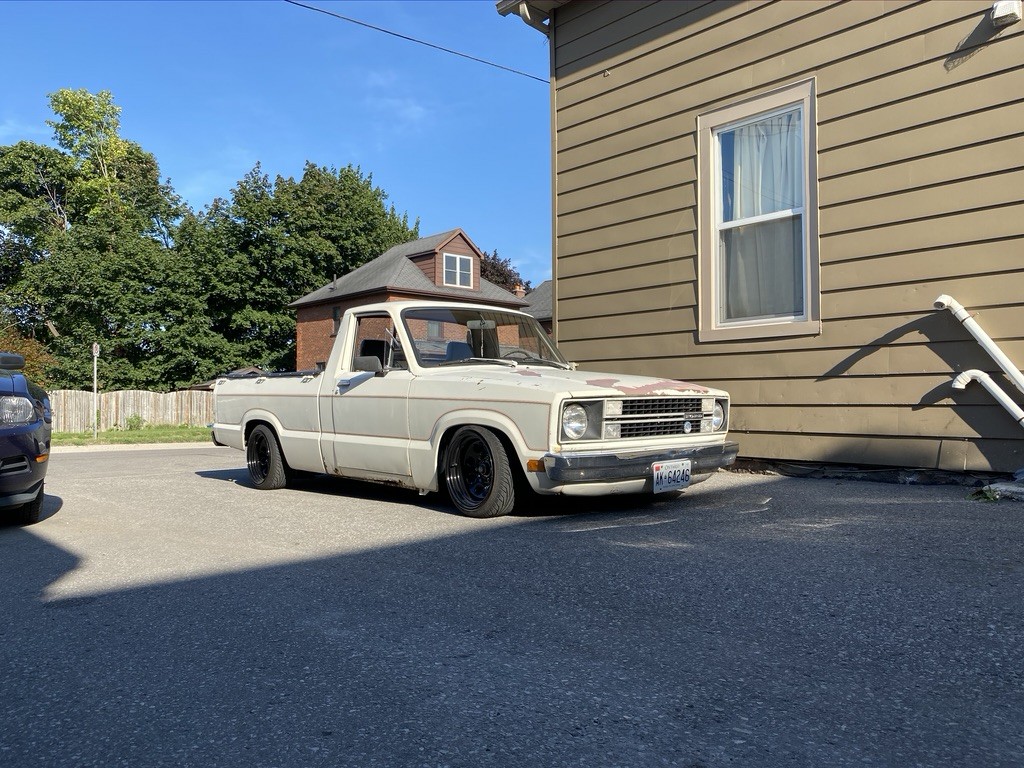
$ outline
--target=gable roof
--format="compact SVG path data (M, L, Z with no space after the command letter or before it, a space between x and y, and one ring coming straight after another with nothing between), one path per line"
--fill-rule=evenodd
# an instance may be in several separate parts
M519 307L527 302L483 278L477 290L438 285L431 281L418 266L411 261L412 257L435 253L461 235L480 258L480 251L462 230L458 228L394 246L383 254L332 282L292 302L287 306L295 308L368 294L388 292L434 296L472 301L478 303L482 301Z

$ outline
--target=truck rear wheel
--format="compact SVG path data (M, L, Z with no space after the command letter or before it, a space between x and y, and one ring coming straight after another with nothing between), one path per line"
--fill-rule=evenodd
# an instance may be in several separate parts
M253 429L248 438L246 450L247 465L251 481L256 488L262 490L271 490L285 487L288 479L280 447L273 430L265 425L260 424Z
M471 517L486 518L504 515L512 511L515 504L515 483L505 448L499 438L490 430L480 427L463 426L454 433L446 449L443 468L446 489L453 504L460 513Z

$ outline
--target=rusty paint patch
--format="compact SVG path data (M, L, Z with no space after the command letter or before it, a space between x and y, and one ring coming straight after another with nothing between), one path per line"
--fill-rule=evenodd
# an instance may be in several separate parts
M618 379L593 379L585 382L593 386L616 389L626 395L669 395L684 392L695 392L703 394L709 393L708 389L691 383L672 380L660 380L637 387L632 387L620 384Z

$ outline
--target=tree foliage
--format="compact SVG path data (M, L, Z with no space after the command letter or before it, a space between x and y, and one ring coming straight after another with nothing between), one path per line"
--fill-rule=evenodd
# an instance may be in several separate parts
M183 240L179 248L219 290L218 302L211 306L212 327L232 345L236 365L258 365L277 369L294 366L295 320L287 304L329 282L334 275L345 274L397 244L418 237L418 224L409 227L407 218L386 205L386 194L351 165L338 171L308 163L300 180L278 176L272 184L258 163L232 190L230 199L217 199L196 222L205 230L204 245L196 250L194 241Z
M48 369L52 367L56 361L43 344L34 339L24 337L18 332L14 323L9 323L0 329L0 350L20 354L25 358L24 372L30 381L44 388L50 384L47 375Z
M491 253L483 252L481 263L481 277L513 293L520 285L527 293L531 287L530 282L524 279L508 258L500 258L496 249Z
M104 389L139 388L163 390L186 386L240 366L289 367L294 362L295 319L287 304L401 242L418 237L418 227L387 204L387 195L356 167L326 168L308 162L300 179L267 176L258 163L230 192L199 213L190 210L161 177L156 157L120 135L120 110L109 91L61 90L49 95L56 147L24 141L0 148L0 295L14 340L39 346L37 358L55 387L91 388L93 341L101 344L100 383Z

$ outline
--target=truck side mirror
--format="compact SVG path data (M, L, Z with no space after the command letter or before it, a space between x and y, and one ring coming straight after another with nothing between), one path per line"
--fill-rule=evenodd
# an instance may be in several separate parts
M353 363L355 372L370 372L377 376L385 374L380 358L374 355L368 355L366 356L356 356Z

